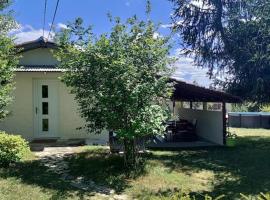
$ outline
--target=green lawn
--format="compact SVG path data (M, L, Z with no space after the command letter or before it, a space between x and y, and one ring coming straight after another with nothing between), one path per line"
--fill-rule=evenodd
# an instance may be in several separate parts
M97 184L107 186L116 190L117 193L126 194L133 198L142 199L170 199L170 194L176 190L182 190L196 196L202 200L202 194L208 194L212 196L217 196L223 194L227 196L225 199L234 199L239 197L239 193L250 195L255 195L261 192L265 193L270 191L270 130L256 129L230 129L238 135L236 146L232 147L225 147L175 151L152 151L148 154L144 156L145 162L141 167L141 170L137 172L126 172L122 166L123 160L117 155L109 155L107 148L97 147L85 147L81 153L76 154L72 157L68 159L72 175L85 177L95 181ZM18 167L0 170L0 199L86 199L90 198L94 191L90 193L77 190L69 186L69 184L60 180L57 175L45 173L44 167L40 167L39 162L30 158L23 163Z

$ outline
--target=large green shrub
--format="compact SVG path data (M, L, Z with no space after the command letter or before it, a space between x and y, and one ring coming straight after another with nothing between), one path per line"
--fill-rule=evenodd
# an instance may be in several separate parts
M138 165L138 140L151 136L163 133L165 130L165 122L169 116L168 108L163 105L170 99L173 91L172 83L168 81L172 71L167 66L173 61L169 56L170 49L169 38L161 37L155 37L159 27L149 20L145 22L140 20L135 16L122 23L119 18L111 19L113 24L111 32L96 37L91 33L90 29L84 29L83 20L78 18L74 24L70 24L68 29L59 34L59 50L55 52L62 68L66 69L62 80L70 88L78 103L81 116L85 121L85 127L89 133L101 133L104 129L113 131L120 140L123 141L124 151L124 159L126 167L134 167Z
M28 144L21 136L13 135L6 134L5 132L0 132L0 166L6 166L10 164L11 163L19 161L30 151Z

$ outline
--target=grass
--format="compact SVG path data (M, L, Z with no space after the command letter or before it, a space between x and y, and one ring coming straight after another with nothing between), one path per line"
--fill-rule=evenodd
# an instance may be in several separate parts
M94 180L97 184L106 186L115 189L118 194L128 194L131 198L144 199L170 199L170 194L176 191L184 191L196 196L201 200L203 194L208 194L212 196L226 195L226 199L235 199L240 197L240 193L248 195L255 195L261 192L266 193L270 191L270 130L258 129L230 129L238 135L235 147L226 147L182 150L178 151L152 151L142 158L146 161L142 163L140 170L136 171L126 171L123 167L123 160L121 156L108 154L108 148L96 147L85 147L82 152L73 155L68 160L72 175L77 176L81 176ZM70 187L68 183L61 181L56 174L45 172L44 168L40 166L39 162L31 157L19 166L9 169L0 169L0 199L87 199L92 197L94 191L88 193L76 190Z
M244 138L242 137L249 139L251 138L249 137L255 137L259 139L260 138L270 138L270 130L266 129L256 129L240 128L230 128L229 130L237 134L239 136L237 137Z
M27 160L17 166L8 168L9 169L0 168L0 200L26 200L61 199L80 199L86 195L82 191L74 190L74 188L71 188L69 184L61 180L57 174L50 172L46 172L46 168L40 165L39 161L34 159L32 160ZM34 156L28 156L33 157Z

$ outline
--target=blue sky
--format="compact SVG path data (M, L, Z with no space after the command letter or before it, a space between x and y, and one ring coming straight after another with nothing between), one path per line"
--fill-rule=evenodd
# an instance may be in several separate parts
M93 26L93 31L98 34L110 31L110 23L107 17L107 13L109 12L114 16L118 16L122 19L125 19L135 14L141 18L145 18L145 4L146 0L68 0L60 0L58 10L56 15L55 24L56 29L63 28L68 21L72 21L77 17L82 17L85 23ZM13 3L11 7L15 12L14 17L20 25L19 29L13 32L17 37L17 43L23 42L36 39L42 35L44 4L44 0L13 0ZM176 71L174 76L185 81L190 82L197 81L200 85L209 86L209 81L206 77L206 70L200 69L193 65L191 58L180 56L178 61L175 63ZM171 22L170 16L173 11L173 6L171 2L167 0L152 0L152 6L151 19L156 22L162 24L158 34L165 35L170 33L170 30L168 26ZM47 8L45 30L45 37L47 37L49 28L52 21L53 14L57 0L47 0ZM171 54L179 55L180 47L178 44L179 38L174 41L174 47Z

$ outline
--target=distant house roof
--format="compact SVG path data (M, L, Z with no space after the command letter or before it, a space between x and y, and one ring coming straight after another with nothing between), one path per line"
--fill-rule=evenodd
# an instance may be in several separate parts
M19 53L35 49L40 48L55 48L57 47L56 43L49 41L43 37L41 37L36 40L31 41L23 43L22 43L15 46L19 49Z
M183 81L177 80L172 78L171 81L175 81L175 89L174 93L172 97L175 100L182 101L205 102L219 102L238 103L242 102L241 98L229 94L224 92L218 91L187 83ZM58 46L53 42L47 41L43 36L38 39L33 41L23 43L15 46L21 50L18 52L23 52L39 48L55 48ZM26 65L22 66L18 66L15 70L17 72L63 72L65 69L60 69L53 65Z

